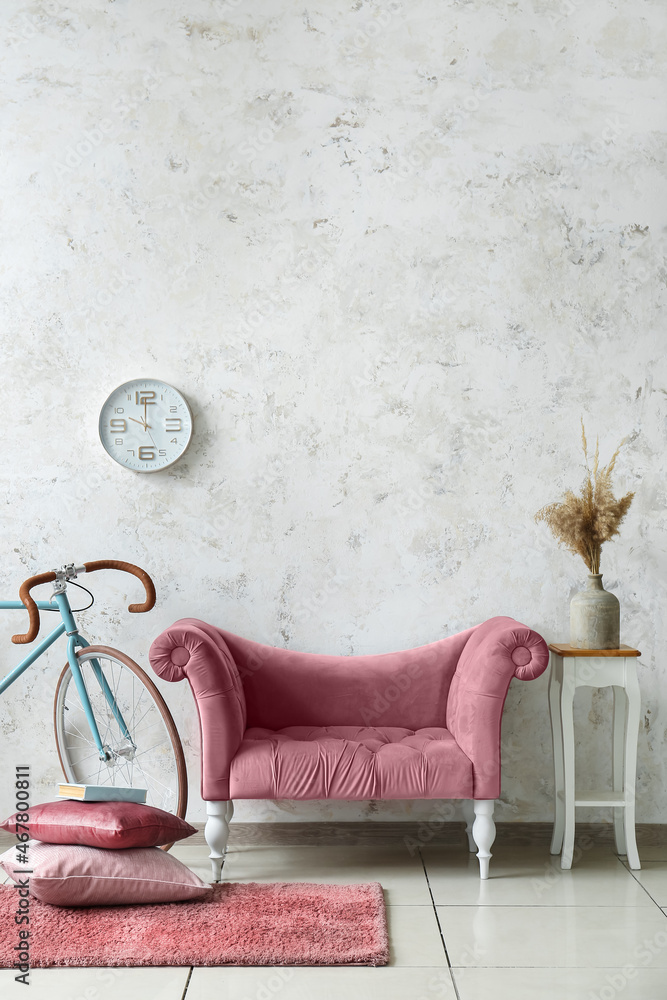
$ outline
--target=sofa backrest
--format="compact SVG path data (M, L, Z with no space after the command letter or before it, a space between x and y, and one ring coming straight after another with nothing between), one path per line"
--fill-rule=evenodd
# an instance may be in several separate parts
M248 727L259 727L276 730L292 726L341 726L423 728L445 726L446 707L449 688L461 653L474 628L418 648L387 654L355 656L336 656L299 652L263 645L220 629L239 671L245 694Z

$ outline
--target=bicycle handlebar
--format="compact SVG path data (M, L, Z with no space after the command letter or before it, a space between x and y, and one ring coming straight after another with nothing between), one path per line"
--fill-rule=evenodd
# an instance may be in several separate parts
M155 604L156 598L155 588L152 579L146 571L135 565L124 561L114 560L99 560L83 564L87 573L105 569L113 569L129 573L137 577L144 585L146 600L140 604L130 604L127 609L131 613L143 613L152 609Z
M144 587L146 599L143 603L129 605L128 609L129 613L141 613L149 611L155 604L156 596L154 584L148 573L136 565L121 560L98 560L83 564L86 573L104 569L113 569L129 573L140 579ZM31 643L38 635L40 623L39 610L30 593L33 588L41 584L56 580L57 576L56 571L49 571L32 577L23 582L19 590L19 598L26 607L29 615L29 628L25 634L18 634L11 637L11 641L16 644Z
M39 631L40 621L39 609L30 594L30 590L34 587L44 583L50 582L56 580L56 574L53 570L32 577L23 582L19 590L19 598L26 607L29 614L29 628L26 634L18 634L11 637L11 641L16 644L32 642L36 638Z

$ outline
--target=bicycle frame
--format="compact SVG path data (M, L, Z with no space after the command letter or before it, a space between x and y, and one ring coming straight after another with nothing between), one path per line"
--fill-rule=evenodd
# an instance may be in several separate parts
M0 682L0 695L40 657L61 635L66 634L68 638L67 649L68 662L93 737L101 760L105 761L110 759L110 754L104 747L91 706L89 697L76 654L77 648L86 648L91 644L79 633L66 592L55 593L51 601L36 601L39 610L54 610L54 600L61 615L61 622L12 670ZM108 705L117 721L124 737L134 746L131 736L106 679L97 660L93 659L91 663L94 674L103 692ZM26 610L25 605L20 601L0 601L0 610Z

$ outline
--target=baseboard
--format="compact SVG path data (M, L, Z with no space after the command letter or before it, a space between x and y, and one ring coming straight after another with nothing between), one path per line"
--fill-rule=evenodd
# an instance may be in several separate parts
M463 824L459 822L341 822L237 823L231 821L229 846L262 845L291 845L295 846L318 845L364 846L405 844L409 845L465 847L467 842ZM553 830L552 822L498 822L495 845L521 846L550 844ZM590 841L601 844L614 843L613 827L611 823L576 823L576 842L584 847ZM641 846L667 846L667 824L636 824L637 843ZM203 823L193 823L198 832L182 844L204 844Z

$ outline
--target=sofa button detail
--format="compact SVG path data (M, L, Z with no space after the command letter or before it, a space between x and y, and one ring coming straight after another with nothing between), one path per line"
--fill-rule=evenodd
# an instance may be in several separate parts
M511 657L515 665L520 666L524 666L530 662L532 658L532 654L528 648L524 646L517 646L513 651Z
M176 666L182 667L187 664L191 656L190 651L183 646L177 646L172 649L170 654L171 662Z

